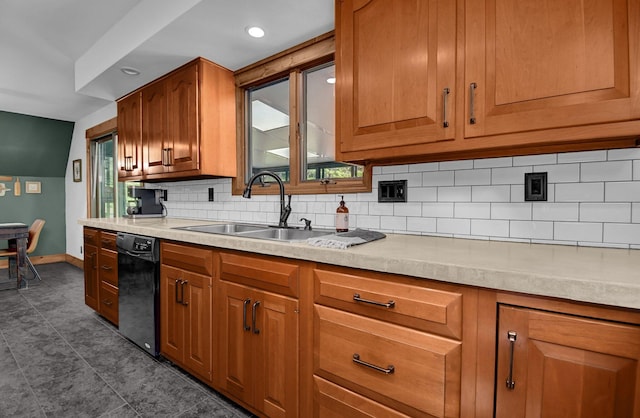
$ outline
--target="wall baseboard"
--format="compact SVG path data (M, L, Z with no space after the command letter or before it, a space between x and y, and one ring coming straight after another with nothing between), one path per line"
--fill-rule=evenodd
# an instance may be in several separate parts
M84 261L77 258L67 254L54 254L56 255L34 256L29 257L31 261L34 265L43 264L47 264L61 262L66 262L71 264L83 270ZM8 268L8 259L0 260L0 268Z
M80 269L84 269L84 262L83 260L73 256L66 254L65 261L70 264Z

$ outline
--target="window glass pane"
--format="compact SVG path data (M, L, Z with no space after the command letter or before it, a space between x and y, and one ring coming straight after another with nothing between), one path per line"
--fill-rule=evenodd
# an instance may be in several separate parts
M349 178L362 177L363 173L362 166L341 163L335 162L335 95L334 91L335 79L335 66L332 62L308 70L303 73L303 90L304 94L302 110L302 126L301 133L303 143L301 149L304 169L300 171L307 176L303 180L316 180L332 178Z
M268 170L276 172L286 182L289 178L290 167L289 128L289 79L287 78L248 90L248 107L249 127L248 139L249 177L260 170ZM270 177L265 177L264 181L272 181Z

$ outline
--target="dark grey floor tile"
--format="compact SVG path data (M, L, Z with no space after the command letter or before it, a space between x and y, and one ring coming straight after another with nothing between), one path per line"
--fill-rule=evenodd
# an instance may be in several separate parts
M140 417L140 415L136 413L136 411L128 405L126 404L116 409L111 411L110 411L100 416L99 418L129 418Z
M21 372L17 369L10 371L1 368L0 377L0 416L16 418L27 417L45 417L44 412L38 403L27 382Z
M177 416L180 418L199 418L203 417L220 418L236 418L236 411L224 405L212 398L207 398L196 405L192 408Z

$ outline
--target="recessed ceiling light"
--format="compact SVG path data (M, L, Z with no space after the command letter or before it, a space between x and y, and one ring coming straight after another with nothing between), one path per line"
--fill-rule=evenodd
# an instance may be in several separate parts
M121 67L120 69L122 73L123 73L129 76L136 76L140 74L140 71L134 68L130 67Z
M262 28L255 26L251 26L253 27L248 27L246 28L246 32L251 36L255 38L260 38L264 36L265 34L264 30Z
M326 82L329 84L335 84L336 82L336 78L334 77L330 77L326 79Z

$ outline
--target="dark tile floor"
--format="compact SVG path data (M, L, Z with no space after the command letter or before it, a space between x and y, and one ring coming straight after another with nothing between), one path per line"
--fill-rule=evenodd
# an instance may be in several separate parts
M252 417L246 411L226 400L212 390L192 379L166 361L154 359L117 333L116 329L84 304L83 271L65 263L57 263L37 266L43 282L33 283L28 289L0 291L0 417ZM3 276L7 274L7 269L0 271Z

